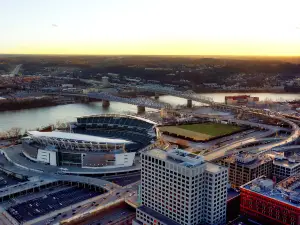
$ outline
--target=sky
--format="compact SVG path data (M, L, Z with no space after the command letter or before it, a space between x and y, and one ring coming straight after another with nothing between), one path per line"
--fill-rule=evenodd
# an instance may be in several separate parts
M278 56L300 56L300 0L294 0L158 0L0 0L0 54L55 54L128 55L136 54L141 55L255 55Z

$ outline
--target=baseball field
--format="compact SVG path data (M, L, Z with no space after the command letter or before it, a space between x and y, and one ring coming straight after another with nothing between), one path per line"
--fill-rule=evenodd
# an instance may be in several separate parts
M241 130L241 128L237 126L227 124L209 123L205 123L201 124L190 124L186 125L170 126L164 126L159 128L163 133L167 133L179 136L184 137L195 140L196 141L206 141L212 138L225 135L228 135L234 132Z

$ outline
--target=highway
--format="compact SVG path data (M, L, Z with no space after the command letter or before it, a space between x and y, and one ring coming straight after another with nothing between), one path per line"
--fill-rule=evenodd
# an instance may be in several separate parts
M300 145L293 145L289 146L277 147L272 149L273 151L277 151L282 152L290 150L300 150Z
M26 176L33 177L33 176L38 177L41 179L44 179L44 182L48 181L48 183L50 179L51 182L56 180L69 181L90 184L92 184L105 189L109 190L113 187L114 188L122 187L109 181L91 177L61 174L54 173L52 169L53 166L49 166L49 171L48 169L41 172L29 170L13 164L14 163L21 165L22 165L20 161L14 159L13 163L8 161L7 160L3 155L0 155L0 159L1 167L5 169L6 170L13 172L17 174L21 174ZM30 162L25 166L31 166L35 165L37 167L43 164L32 162L28 160ZM24 157L19 155L21 154L15 153L14 155L22 158ZM25 186L22 187L25 188Z
M298 125L292 121L289 120L281 116L268 113L264 113L263 110L259 110L246 107L233 106L223 105L230 108L237 109L249 112L257 116L265 116L270 117L270 118L279 120L287 124L291 127L291 134L286 138L278 142L265 146L261 147L260 150L265 150L265 151L269 150L278 146L287 145L297 140L297 139L300 135L300 129ZM205 159L210 161L211 160L221 158L239 151L231 152L228 151L230 150L239 147L240 147L245 144L245 140L242 140L237 143L234 143L233 145L218 149L220 151L218 152L214 152L206 156L205 155ZM235 122L238 124L242 124L259 127L266 129L269 129L270 135L275 132L276 132L283 128L268 125L239 120L235 119L230 119L230 121ZM247 143L251 143L251 140L247 139ZM257 136L256 138L252 139L254 141L256 141Z
M242 120L230 118L226 120L230 123L235 123L239 125L243 125L250 126L254 128L264 129L268 131L262 132L256 132L249 135L251 137L239 138L238 140L234 139L225 143L222 147L216 148L209 152L204 155L205 160L212 161L241 151L241 149L233 151L230 151L240 147L246 144L256 142L265 137L272 135L281 130L287 131L287 128L278 127L270 125L258 123ZM287 144L296 140L299 135L299 127L294 123L284 118L280 117L272 117L282 121L288 124L292 127L291 131L291 135L284 139L276 143L272 143L272 144L260 147L260 150L268 150L274 147ZM187 113L188 116L193 116L195 113ZM191 147L197 147L197 144L196 144ZM220 119L218 116L216 119Z
M109 224L111 220L112 221L115 221L114 222L119 219L130 216L131 217L135 217L136 213L134 209L133 209L128 206L122 206L124 207L110 208L112 209L103 210L103 212L93 215L90 219L88 218L85 219L81 222L75 222L71 224L74 225L90 225Z
M50 213L44 216L40 220L36 222L30 224L38 225L53 224L57 224L61 221L62 222L73 224L76 220L81 220L86 217L88 217L95 213L118 204L125 201L126 197L136 194L138 189L139 182L120 188L117 188L105 194L98 196L92 200L88 200L88 202L84 204L80 203L74 205L60 210L56 213Z
M89 213L94 213L100 211L105 208L115 204L125 201L125 198L129 196L134 195L137 193L139 182L134 183L123 187L105 180L95 178L78 176L68 175L60 175L46 172L38 173L21 169L15 166L10 165L11 163L5 161L4 157L0 156L2 159L0 162L2 164L1 167L5 167L8 169L12 168L16 169L15 172L19 172L26 175L35 176L43 183L47 183L52 182L56 180L62 180L78 182L86 183L90 183L96 186L98 182L100 187L101 186L108 190L108 192L102 195L94 197L93 199L88 199L83 202L85 203L76 203L75 205L66 207L62 209L52 212L34 220L31 224L37 224L41 225L50 224L58 224L59 221L64 220L72 220L77 217L78 218L82 218L84 214L88 217ZM14 192L25 190L36 186L36 180L29 181L31 182L24 183L18 188L1 189L1 195L12 194L14 190ZM118 176L114 176L113 179L121 178Z
M277 132L283 128L279 127L263 124L246 121L242 120L234 119L228 119L228 122L232 122L253 127L262 128L269 131L258 134L252 134L251 137L236 141L227 144L208 153L204 157L206 161L212 161L238 152L242 150L242 149L236 149L242 147L244 145L249 143L256 142L260 139L271 135ZM286 145L287 144L293 142L298 138L300 133L298 125L293 122L286 119L282 117L273 116L274 119L280 120L288 124L292 127L291 132L292 134L278 142L271 143L271 144L258 147L257 148L258 151L266 151L278 146ZM229 151L235 149L234 151Z
M216 160L227 156L227 155L231 155L240 151L245 151L248 149L236 149L241 147L246 144L253 143L261 140L262 138L267 137L277 132L273 129L267 131L259 133L253 134L249 137L235 141L234 141L223 146L219 148L217 148L212 151L208 153L204 156L205 160L210 161ZM266 151L271 149L277 146L279 146L287 143L287 139L283 139L283 140L266 145L262 146L256 146L255 148L259 151ZM289 136L288 139L294 140L293 137ZM275 137L274 140L276 139Z

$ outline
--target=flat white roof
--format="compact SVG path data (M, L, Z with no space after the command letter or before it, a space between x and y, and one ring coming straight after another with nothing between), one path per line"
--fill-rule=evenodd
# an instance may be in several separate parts
M129 141L122 139L107 138L94 136L81 134L71 133L54 131L52 132L46 132L32 131L28 131L29 134L36 137L56 138L74 140L79 141L92 142L105 143L122 144L131 143L133 142Z

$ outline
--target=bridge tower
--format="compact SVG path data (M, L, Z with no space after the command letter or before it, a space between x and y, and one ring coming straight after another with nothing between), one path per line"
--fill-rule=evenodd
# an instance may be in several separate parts
M187 99L187 106L188 108L192 108L192 100L191 99Z
M106 100L102 100L102 107L109 107L110 105L110 101Z
M138 114L142 114L145 113L146 109L145 111L145 106L139 106L138 104L137 108L137 112Z

